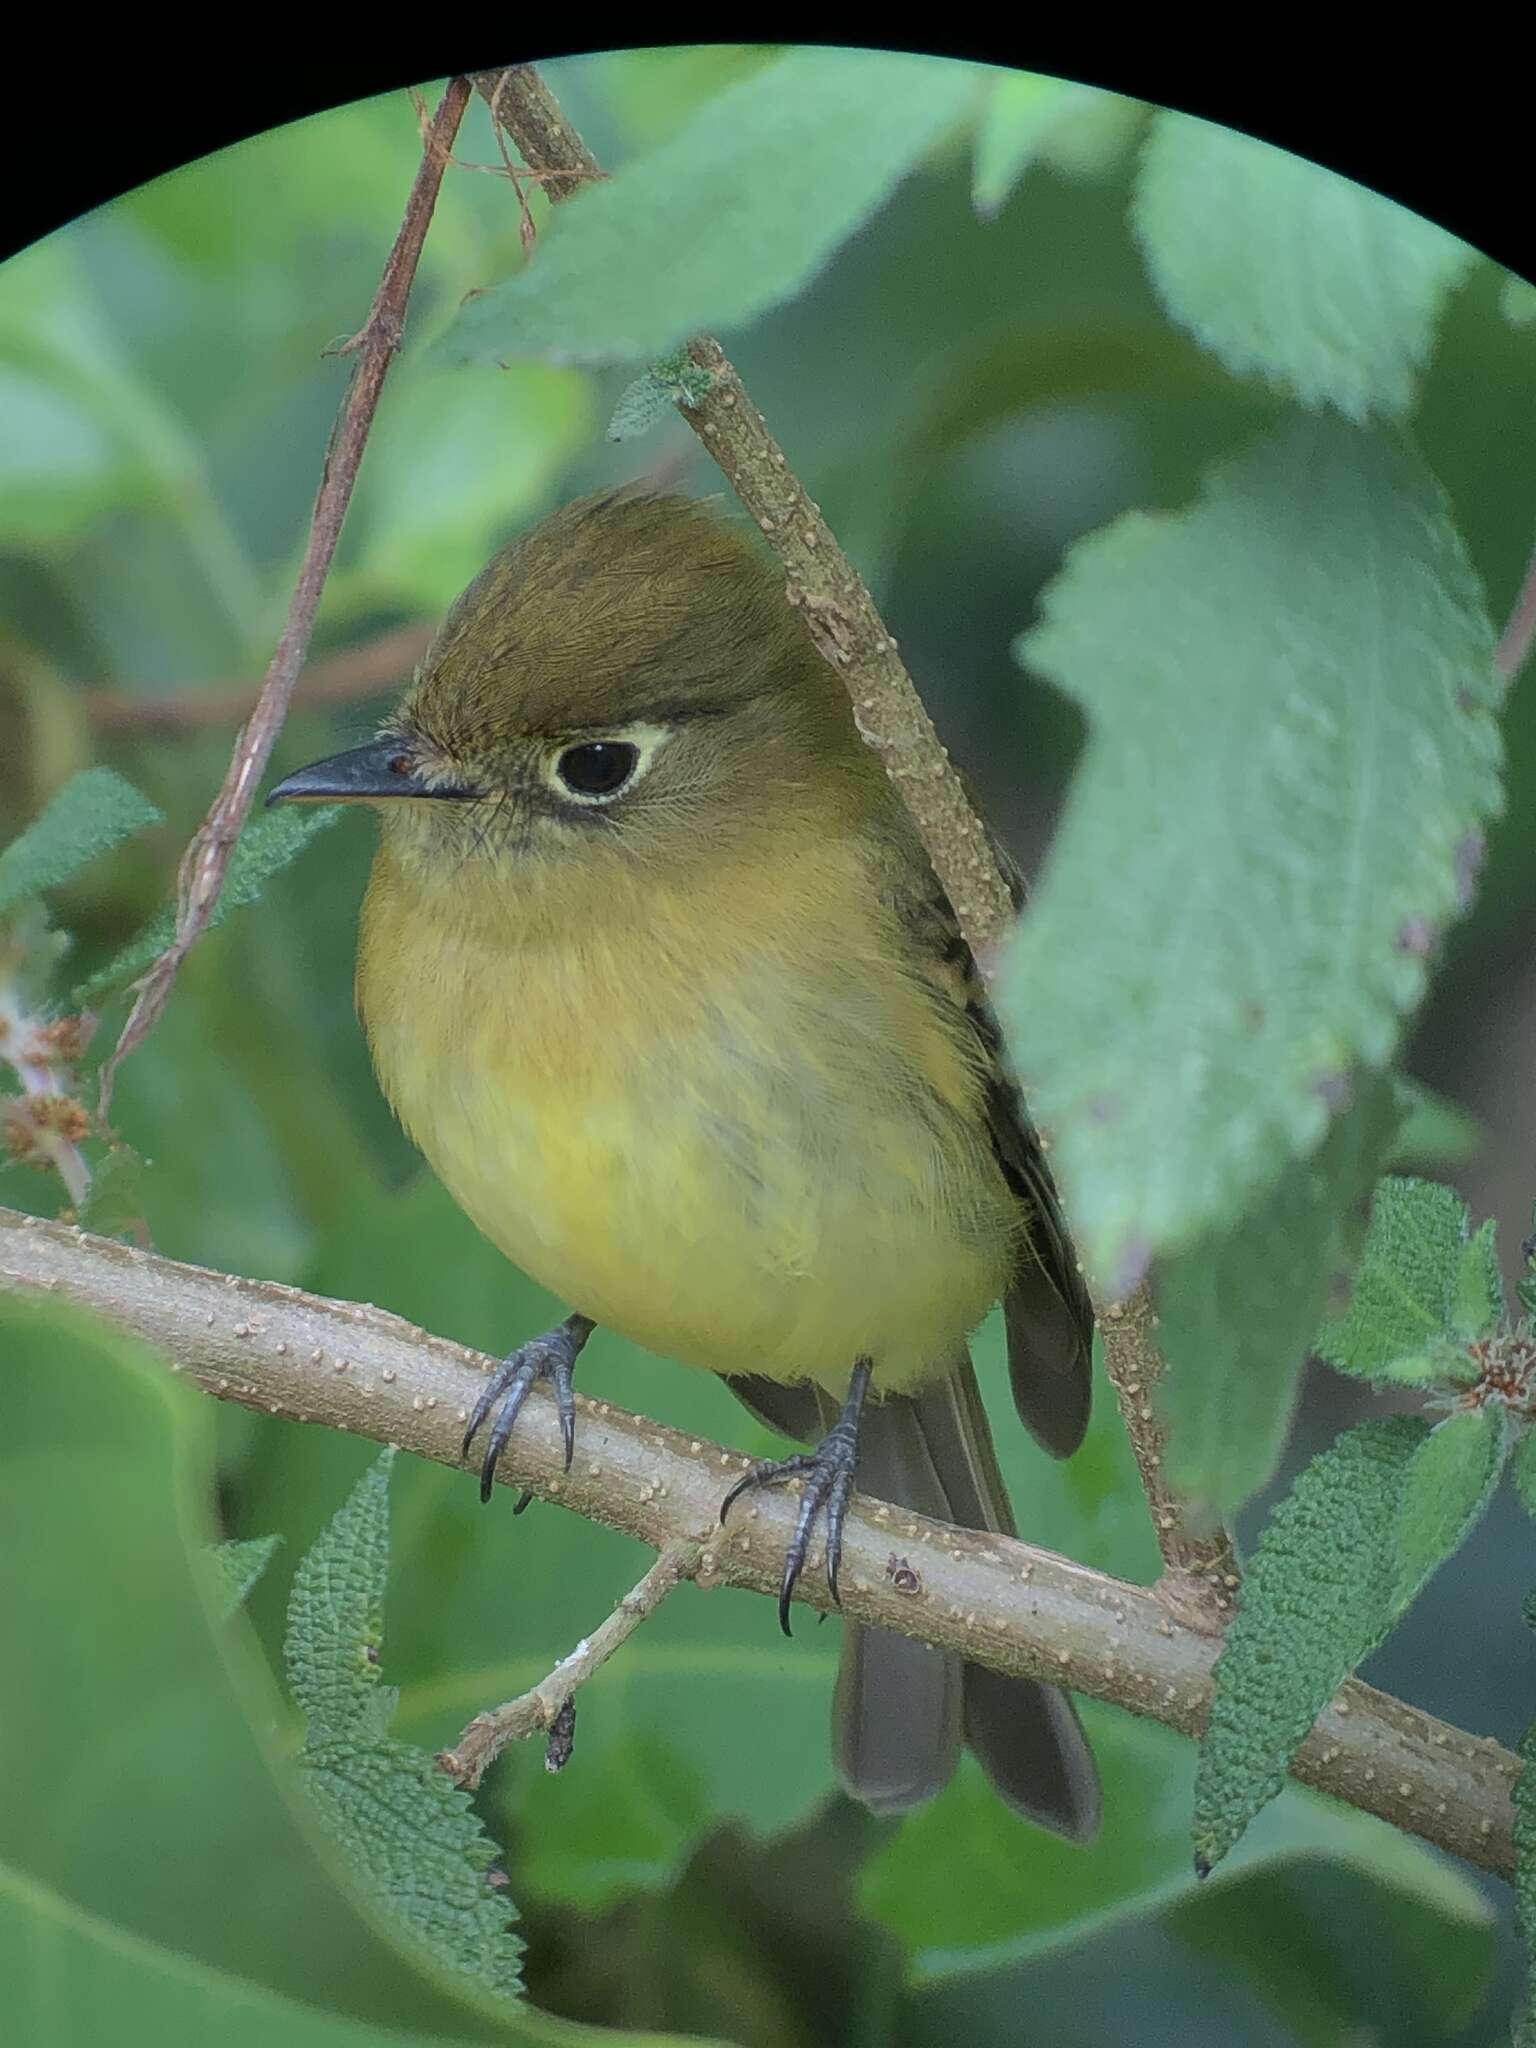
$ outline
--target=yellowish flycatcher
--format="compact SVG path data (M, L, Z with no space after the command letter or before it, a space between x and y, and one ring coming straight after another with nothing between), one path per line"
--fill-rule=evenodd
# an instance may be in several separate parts
M493 1244L578 1312L513 1353L486 1386L464 1443L489 1419L482 1495L531 1383L551 1382L572 1456L575 1357L598 1322L663 1355L722 1373L754 1414L817 1449L758 1467L732 1493L798 1476L803 1500L782 1583L782 1623L819 1516L834 1597L842 1517L853 1486L942 1520L1010 1534L1014 1526L966 1346L969 1333L1001 1297L1015 1405L1037 1439L1059 1456L1078 1446L1088 1415L1092 1311L976 967L905 808L857 731L847 694L753 541L699 503L630 490L570 504L496 557L451 609L402 704L376 741L290 775L268 800L368 801L384 824L361 921L357 999L384 1094L451 1193ZM943 1787L965 1741L1013 1807L1073 1839L1091 1835L1100 1815L1096 1771L1070 1703L1050 1687L1001 1677L899 1635L848 1626L834 1708L835 1757L847 1788L878 1810L901 1810Z

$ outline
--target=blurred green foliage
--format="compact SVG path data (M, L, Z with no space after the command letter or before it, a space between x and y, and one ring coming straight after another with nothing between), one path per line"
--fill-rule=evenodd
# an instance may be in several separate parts
M504 1854L533 2000L573 2020L690 2032L758 2048L840 2043L1195 2041L1485 2042L1512 2000L1510 1945L1473 1882L1391 1831L1288 1790L1198 1895L1186 1857L1193 1753L1160 1731L1093 1715L1111 1797L1104 1839L1075 1853L1012 1820L969 1773L900 1826L864 1817L833 1795L825 1729L837 1624L784 1644L760 1600L684 1586L584 1695L576 1762L558 1778L520 1751L496 1767L479 1805ZM282 1753L299 1735L276 1685L292 1571L364 1472L369 1448L179 1391L117 1339L6 1311L5 1542L4 1641L28 1645L0 1679L8 1752L29 1758L0 1792L0 1940L29 1961L37 2039L334 2041L582 2038L528 2006L510 2026L406 1958L294 1793ZM286 601L347 360L329 352L362 324L419 155L415 115L403 94L347 108L241 145L110 205L0 269L0 842L11 840L78 767L117 766L167 818L49 898L76 943L67 986L99 973L165 904L178 852L223 772L231 730L195 710L265 664ZM1165 317L1130 226L1145 113L1107 96L996 75L978 80L979 154L957 120L928 155L809 282L729 337L742 377L879 598L941 725L1027 864L1037 861L1083 732L1076 708L1015 668L1010 651L1070 544L1126 510L1169 515L1285 412L1262 380L1230 374ZM370 851L368 827L343 817L193 954L161 1027L121 1071L113 1121L145 1163L141 1203L161 1251L373 1301L495 1353L563 1311L491 1252L420 1168L379 1101L350 1008L353 926ZM644 471L705 495L721 486L681 421L617 446L602 431L634 369L432 367L464 293L521 275L518 208L500 175L449 175L315 641L322 655L434 617L500 541L570 494ZM469 1477L402 1459L393 1480L388 1664L401 1696L391 1732L429 1750L549 1669L639 1575L637 1546L551 1508L481 1512ZM1532 332L1506 279L1479 260L1447 302L1417 387L1393 386L1498 619L1531 539ZM1527 988L1513 943L1531 914L1536 713L1517 691L1504 719L1510 797L1471 922L1450 942L1423 1052L1426 1077L1454 1096L1475 1038ZM600 159L618 169L686 139L720 93L761 89L773 52L674 50L565 61L549 77ZM999 1450L1027 1535L1083 1562L1146 1581L1157 1560L1119 1420L1103 1401L1082 1454L1057 1467L999 1420ZM584 1390L755 1451L769 1445L720 1387L599 1332L582 1363ZM379 672L340 709L298 708L281 743L287 767L360 737L403 678ZM284 1543L227 1627L198 1555L209 1540L277 1535ZM50 1211L59 1191L19 1166L0 1170L0 1201ZM455 152L496 172L501 158L477 103ZM1007 1414L996 1322L977 1345L992 1412ZM1416 1689L1438 1706L1443 1636L1421 1657Z

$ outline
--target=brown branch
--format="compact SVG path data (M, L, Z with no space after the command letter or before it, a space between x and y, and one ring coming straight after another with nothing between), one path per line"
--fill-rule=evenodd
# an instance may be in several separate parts
M216 680L167 693L117 689L94 689L81 693L87 719L97 731L110 734L173 734L247 720L257 704L261 685L248 681ZM375 695L391 687L415 668L431 641L431 627L405 624L387 630L303 668L296 679L291 702L309 709L327 708Z
M437 1763L468 1790L478 1787L487 1769L510 1743L556 1728L579 1686L587 1682L682 1580L697 1575L702 1547L697 1539L680 1537L669 1539L648 1571L597 1629L537 1685L510 1702L476 1716L466 1725L455 1748L439 1753ZM550 1767L562 1768L569 1755L568 1743L561 1746L560 1760Z
M64 1226L0 1209L0 1287L72 1302L134 1332L204 1390L251 1407L394 1444L448 1466L458 1466L465 1418L493 1362L375 1309L174 1262ZM847 1515L841 1572L842 1610L852 1621L898 1630L1004 1673L1049 1680L1195 1736L1204 1727L1218 1642L1177 1619L1156 1593L1011 1539L953 1529L860 1496ZM798 1503L787 1491L759 1494L721 1531L717 1516L724 1490L750 1463L734 1452L578 1396L578 1455L568 1475L554 1402L541 1387L529 1397L498 1469L501 1483L559 1503L662 1551L675 1542L699 1542L698 1584L740 1586L775 1598ZM1292 1765L1297 1778L1503 1876L1513 1869L1511 1785L1520 1765L1510 1753L1352 1680L1322 1714ZM795 1594L816 1609L832 1605L818 1557ZM908 1569L893 1574L888 1561L898 1544Z
M818 646L846 683L860 732L877 753L913 818L977 961L988 963L1013 921L1012 900L983 823L976 814L870 594L797 477L717 341L701 334L688 345L692 361L711 376L710 389L697 403L679 406L783 565L787 594L806 617ZM1153 1393L1164 1366L1152 1335L1157 1320L1150 1291L1143 1285L1120 1303L1100 1302L1104 1362L1124 1415L1166 1570L1165 1596L1184 1615L1199 1613L1214 1630L1230 1616L1238 1578L1226 1532L1195 1527L1163 1476L1164 1435L1153 1413ZM571 174L571 183L547 182L550 199L560 201L600 168L533 66L519 66L475 81L526 161Z
M100 1069L100 1114L106 1119L116 1068L152 1030L164 1008L183 960L211 919L233 851L281 727L300 671L382 388L402 336L409 295L451 147L472 90L466 78L452 79L436 111L397 237L390 252L366 323L342 351L358 357L326 454L305 553L286 620L255 707L237 740L223 786L184 854L178 873L178 925L171 944L137 985L136 999L114 1050Z

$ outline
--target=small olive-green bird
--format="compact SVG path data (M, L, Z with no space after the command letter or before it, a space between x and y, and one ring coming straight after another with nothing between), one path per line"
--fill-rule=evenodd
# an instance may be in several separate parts
M851 1487L976 1530L1014 1530L966 1341L992 1304L1004 1301L1013 1396L1025 1424L1058 1456L1077 1447L1087 1422L1092 1314L1041 1153L1025 1117L974 962L906 811L857 731L846 692L755 543L712 510L678 497L621 491L572 503L497 556L451 609L402 704L375 741L289 776L269 798L376 803L383 831L361 919L357 999L384 1094L449 1191L494 1245L576 1312L514 1353L486 1386L464 1444L489 1420L482 1493L533 1381L551 1382L571 1452L575 1356L599 1322L657 1353L722 1374L751 1411L780 1433L820 1447L755 1469L738 1489L800 1478L799 1526L784 1567L781 1619L820 1518L833 1597L843 1515ZM1100 1817L1098 1777L1073 1709L1057 1690L992 1674L906 1637L848 1626L833 1711L836 1760L847 1789L879 1811L902 1810L942 1788L966 1742L1011 1806L1069 1838L1088 1838Z

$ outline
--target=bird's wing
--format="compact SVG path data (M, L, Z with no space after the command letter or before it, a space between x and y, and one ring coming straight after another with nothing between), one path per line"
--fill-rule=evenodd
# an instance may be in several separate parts
M920 848L914 848L897 908L931 966L930 977L963 1015L977 1043L986 1080L986 1115L992 1148L1005 1179L1027 1215L1028 1228L1004 1301L1011 1386L1018 1413L1039 1442L1057 1456L1075 1451L1086 1429L1090 1407L1093 1309L1039 1141L1030 1124L985 985L949 899ZM1023 904L1024 884L1011 855L988 833L1016 910Z

